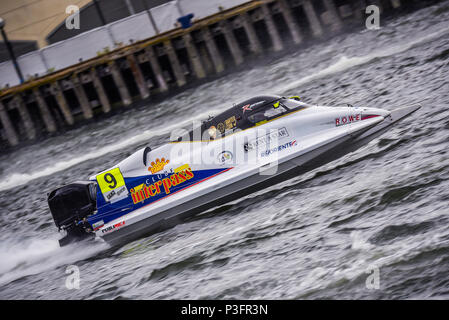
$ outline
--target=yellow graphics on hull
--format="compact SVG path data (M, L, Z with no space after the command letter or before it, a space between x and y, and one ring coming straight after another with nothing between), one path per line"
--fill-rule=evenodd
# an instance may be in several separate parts
M167 195L171 192L171 188L184 183L194 177L194 174L190 167L189 167L184 170L175 173L168 177L149 185L143 184L137 186L130 190L134 205L152 197L158 196L159 194L164 193Z

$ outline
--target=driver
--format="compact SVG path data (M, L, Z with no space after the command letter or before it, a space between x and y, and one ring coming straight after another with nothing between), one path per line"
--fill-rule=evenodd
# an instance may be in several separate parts
M208 133L211 140L215 140L216 139L217 131L216 127L215 126L211 126L208 130Z

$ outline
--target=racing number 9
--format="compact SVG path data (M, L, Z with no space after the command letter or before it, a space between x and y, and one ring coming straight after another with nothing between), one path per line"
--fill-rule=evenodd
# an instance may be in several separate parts
M117 181L114 176L110 173L106 173L104 176L104 180L110 185L108 185L110 189L114 189L117 185Z
M96 178L98 182L98 184L103 194L125 185L124 179L122 174L121 173L119 168L115 168L113 169L108 171L102 174L98 175L97 176Z

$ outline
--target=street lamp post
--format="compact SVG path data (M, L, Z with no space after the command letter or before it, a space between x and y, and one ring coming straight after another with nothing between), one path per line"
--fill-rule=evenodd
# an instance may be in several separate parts
M4 31L5 22L1 17L0 20L0 30L7 49L16 71L21 83L24 83L24 79L22 73L18 64L11 45L7 37L5 30Z

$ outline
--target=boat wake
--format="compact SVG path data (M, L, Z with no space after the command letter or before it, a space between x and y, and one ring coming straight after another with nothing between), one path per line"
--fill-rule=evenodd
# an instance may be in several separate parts
M101 242L96 242L86 247L85 244L74 244L63 247L60 247L57 238L51 238L47 239L37 239L28 241L25 243L14 243L2 242L0 245L0 286L4 285L18 279L51 270L61 266L73 264L78 261L86 259L95 255L109 248L108 244Z

